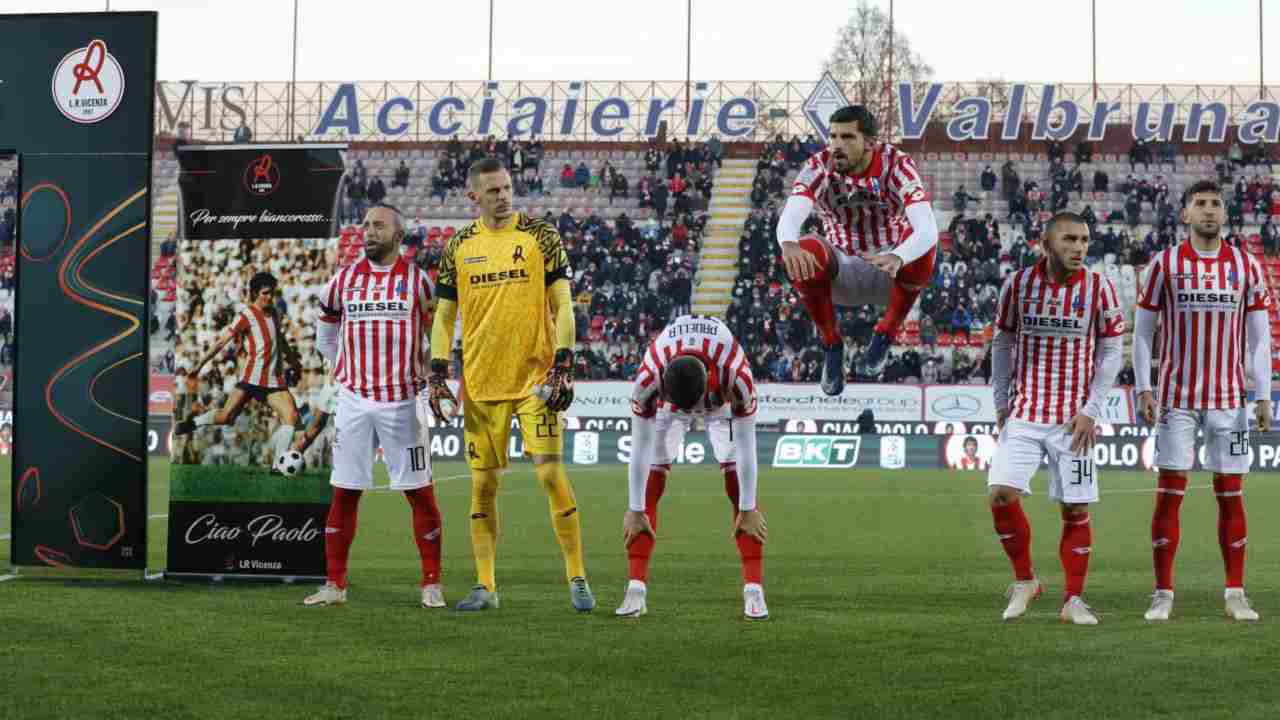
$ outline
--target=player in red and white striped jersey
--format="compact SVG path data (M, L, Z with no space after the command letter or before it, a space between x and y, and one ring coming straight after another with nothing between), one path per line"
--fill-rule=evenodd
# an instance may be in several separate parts
M1043 260L1012 274L1005 282L998 305L997 328L992 347L992 383L1000 435L988 477L989 499L995 529L1016 574L1004 620L1021 617L1030 601L1041 594L1041 585L1033 570L1030 553L1031 529L1021 504L1021 496L1030 494L1030 481L1047 454L1050 468L1049 498L1060 502L1063 526L1059 552L1066 579L1061 619L1077 624L1094 625L1098 619L1081 599L1092 545L1089 505L1100 498L1092 454L1096 423L1122 363L1124 322L1116 291L1106 277L1083 268L1090 238L1085 218L1073 213L1058 213L1047 225L1042 243Z
M338 391L331 485L335 486L325 527L327 583L303 602L309 606L346 603L348 558L356 529L358 504L363 491L373 487L372 467L376 448L381 446L392 489L402 490L411 507L413 534L422 561L421 602L424 607L445 607L440 581L441 519L432 484L428 443L416 393L427 385L423 360L423 337L429 331L433 289L426 273L400 255L399 248L405 236L403 216L394 207L379 204L369 210L364 221L365 257L334 275L321 298L322 314L316 325L316 348L334 368Z
M1142 283L1135 318L1133 360L1140 414L1149 425L1157 422L1157 398L1151 387L1152 344L1158 321L1163 337L1160 354L1156 456L1159 478L1151 531L1156 585L1147 620L1168 620L1173 604L1173 564L1180 536L1179 509L1187 487L1187 472L1193 467L1197 430L1205 432L1204 467L1214 473L1213 488L1218 499L1218 535L1226 573L1224 600L1226 614L1236 620L1258 620L1258 614L1249 605L1243 590L1246 520L1242 494L1243 479L1250 466L1249 420L1245 392L1246 371L1254 383L1258 430L1268 432L1272 423L1269 309L1273 306L1265 278L1257 261L1239 248L1227 245L1220 236L1225 213L1221 188L1209 180L1195 183L1185 192L1182 219L1191 230L1189 239L1156 255Z
M246 357L237 383L230 393L223 407L177 423L174 430L176 436L186 435L201 427L232 424L237 419L247 403L252 399L268 404L281 423L271 437L273 472L282 456L289 448L298 419L296 404L284 377L284 366L289 364L291 372L301 372L298 360L280 331L273 302L279 282L268 272L259 272L251 278L249 288L250 302L241 309L232 324L221 335L193 369L192 374L198 376L205 365L220 354L229 343L235 340Z
M630 579L622 605L615 614L634 618L646 612L647 571L655 540L657 505L664 492L671 465L694 418L703 418L713 451L722 468L726 492L733 507L733 531L742 563L744 583L744 615L751 619L765 619L768 614L763 592L763 548L767 533L764 519L756 504L757 476L755 415L757 404L754 383L746 355L727 327L716 318L684 315L673 321L650 344L634 385L632 404L631 454L629 472L629 507L624 516L624 542L628 551Z
M776 229L786 270L821 335L825 353L822 390L829 395L840 395L844 382L843 346L835 317L834 305L851 306L870 304L886 306L885 314L876 326L869 348L858 365L858 376L873 378L883 372L889 349L905 317L932 276L937 253L938 230L925 186L912 158L891 144L873 142L878 129L875 118L861 105L843 107L830 116L829 147L809 158L800 171ZM826 239L811 235L800 237L804 222L816 207L822 220Z

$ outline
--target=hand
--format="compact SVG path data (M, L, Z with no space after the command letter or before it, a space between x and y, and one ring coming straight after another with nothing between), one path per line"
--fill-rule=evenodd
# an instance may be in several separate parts
M1154 425L1157 420L1157 411L1152 390L1144 391L1138 393L1138 416L1148 425Z
M997 411L997 436L1002 432L1010 413L1008 409L1004 408Z
M549 393L544 401L549 411L556 412L562 412L568 409L574 400L574 384L573 351L564 347L556 352L554 363L548 375L547 382Z
M1272 408L1270 400L1257 400L1255 409L1257 424L1257 428L1259 432L1269 432L1272 425Z
M896 255L889 254L867 256L865 259L868 263L887 274L892 278L896 276L904 264L902 258Z
M448 364L446 360L434 358L431 362L428 378L427 398L430 410L438 425L446 425L457 405L456 399L447 385Z
M1096 421L1091 417L1082 413L1078 413L1072 419L1068 425L1072 437L1071 446L1071 452L1078 454L1083 454L1087 451L1091 451L1094 445L1096 432Z
M730 538L734 538L740 533L744 533L764 544L767 539L767 526L764 516L758 509L737 512Z
M647 516L644 512L639 512L631 510L627 510L624 515L623 529L624 533L624 547L629 547L640 535L647 535L652 538L655 537L655 533Z
M782 242L782 249L783 259L787 274L793 284L810 280L821 270L820 263L813 253L801 247L800 242Z

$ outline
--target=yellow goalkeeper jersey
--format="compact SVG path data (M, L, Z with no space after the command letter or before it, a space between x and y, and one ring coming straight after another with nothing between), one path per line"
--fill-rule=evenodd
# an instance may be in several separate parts
M450 239L441 258L437 283L437 297L456 300L462 320L463 369L467 396L477 401L499 401L529 397L535 384L543 381L553 361L555 337L548 288L555 280L571 277L568 257L556 228L546 222L518 213L504 229L494 231L478 219Z

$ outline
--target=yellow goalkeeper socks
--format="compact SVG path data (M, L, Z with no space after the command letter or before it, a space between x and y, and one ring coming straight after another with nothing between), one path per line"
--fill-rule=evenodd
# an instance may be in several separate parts
M563 462L556 461L535 466L536 475L548 496L552 524L564 557L567 579L586 576L582 552L580 520L575 497L567 476Z
M472 492L470 529L477 574L477 582L483 585L491 592L496 590L495 567L499 522L496 499L499 482L499 470L494 469L472 471Z

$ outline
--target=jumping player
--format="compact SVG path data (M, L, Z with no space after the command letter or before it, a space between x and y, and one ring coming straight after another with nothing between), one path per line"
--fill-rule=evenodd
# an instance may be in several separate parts
M727 327L716 318L681 316L666 327L650 345L634 385L632 405L632 449L629 474L629 507L624 516L624 543L628 552L630 580L617 616L638 617L647 611L647 574L658 525L657 505L663 495L673 459L694 417L704 417L711 446L723 472L725 489L733 510L732 532L742 561L744 617L755 620L768 618L763 589L763 548L768 534L764 518L756 504L757 476L755 412L757 403L749 361Z
M821 386L826 395L840 395L844 384L844 350L833 307L870 304L888 306L883 317L875 327L870 344L856 371L861 378L876 378L884 371L889 349L905 317L932 276L937 250L938 231L925 186L912 158L891 144L874 142L879 124L865 107L853 104L831 114L829 147L810 157L801 168L780 218L777 233L787 273L821 334L825 355ZM800 235L804 222L816 207L823 221L825 238Z

